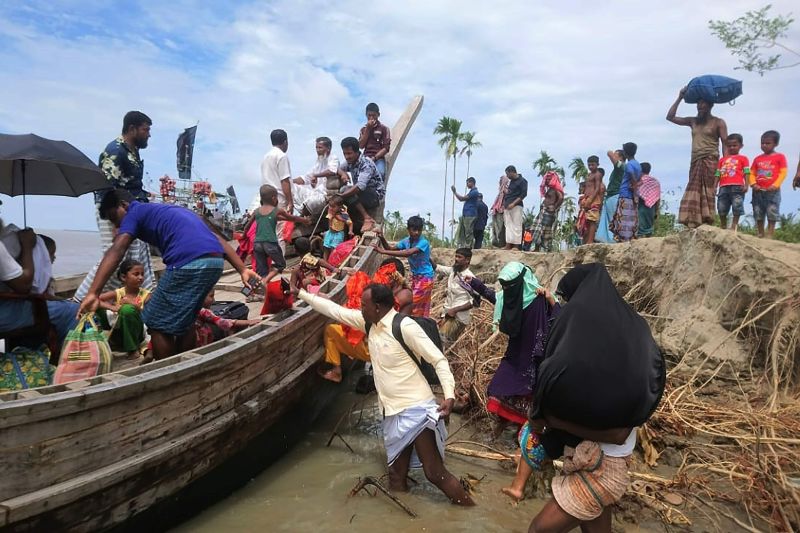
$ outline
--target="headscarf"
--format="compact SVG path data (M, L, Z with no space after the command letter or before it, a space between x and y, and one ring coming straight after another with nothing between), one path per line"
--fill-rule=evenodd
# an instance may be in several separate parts
M597 263L581 264L574 267L563 276L559 282L556 291L556 295L561 297L567 301L571 300L576 291L587 275L593 271L597 267Z
M561 182L560 177L556 172L552 171L548 171L542 176L542 180L540 184L540 193L543 198L546 195L547 189L550 188L557 190L563 194L564 190Z
M519 262L508 262L497 277L503 287L502 291L496 293L496 300L493 319L494 324L499 325L500 331L512 337L518 334L522 324L522 311L528 307L536 296L536 290L541 287L533 271L527 266Z
M664 358L653 338L648 324L618 293L608 273L601 263L576 266L562 278L557 290L570 301L561 310L550 331L534 395L535 417L550 415L591 429L607 429L639 426L646 421L656 409L663 393L666 379Z

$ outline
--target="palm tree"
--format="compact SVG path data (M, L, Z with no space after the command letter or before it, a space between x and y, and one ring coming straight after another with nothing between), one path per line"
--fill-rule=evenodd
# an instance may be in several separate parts
M568 166L572 172L571 175L572 179L579 183L587 178L589 173L588 169L585 164L583 160L579 157L574 157L571 161Z
M462 133L461 131L462 121L452 118L450 124L450 132L452 140L450 148L453 161L453 176L452 185L455 186L456 182L456 169L457 157L459 154L459 148L458 143L461 139ZM455 218L455 196L451 194L451 202L450 239L453 240L456 219Z
M461 139L465 144L461 149L459 155L463 155L466 154L467 158L467 167L466 178L470 177L469 167L470 169L470 159L474 149L482 147L482 143L474 140L476 133L471 131L467 131L461 134Z
M556 162L546 151L541 150L539 159L535 160L532 165L538 176L544 176L545 173L549 171L561 168L556 166ZM561 169L561 173L563 176L563 169Z
M458 152L458 142L460 139L462 121L448 116L444 116L439 121L434 131L434 135L441 135L437 143L440 147L445 149L446 162L443 199L442 228L442 239L444 239L444 234L446 223L445 219L447 191L447 172L448 160L452 155L453 161L453 185L455 185L456 159ZM455 198L453 196L451 211L454 218L454 202ZM453 229L451 225L451 239Z

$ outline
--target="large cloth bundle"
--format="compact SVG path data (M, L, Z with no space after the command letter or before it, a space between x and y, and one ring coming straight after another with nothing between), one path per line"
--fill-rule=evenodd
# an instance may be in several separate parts
M643 424L657 408L663 393L666 379L664 358L653 338L648 325L620 296L604 266L595 263L575 267L563 277L558 286L558 291L567 301L551 328L537 382L532 419L551 416L592 429L608 429L634 427Z
M87 314L81 319L76 327L67 334L62 350L59 364L55 374L54 383L60 384L94 377L111 371L112 354L104 333L98 328L91 315Z
M39 350L35 350L20 346L13 349L10 353L0 354L0 392L6 392L51 385L54 369L49 363L50 353L48 348L43 345Z
M742 94L742 82L731 78L719 75L704 75L692 79L688 84L684 99L686 103L694 104L701 100L711 103L726 103L732 101Z

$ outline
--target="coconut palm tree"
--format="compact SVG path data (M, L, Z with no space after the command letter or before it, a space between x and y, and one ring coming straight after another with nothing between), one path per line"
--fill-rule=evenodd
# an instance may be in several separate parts
M451 151L453 160L453 176L452 185L456 186L456 169L457 157L459 154L459 148L458 144L462 136L461 128L462 124L462 120L452 119L450 125L450 131L452 139ZM454 231L456 223L455 214L455 196L451 195L450 239L453 240L454 236Z
M471 155L473 154L474 149L482 147L482 143L478 141L475 141L475 137L476 133L471 131L466 131L461 134L461 140L466 144L461 148L459 156L466 154L467 158L466 178L470 178L470 171L469 173Z
M456 159L459 149L458 145L461 135L461 131L462 121L448 116L443 116L439 121L434 131L434 135L440 135L438 142L439 146L445 149L446 163L444 186L443 199L442 238L444 240L444 229L446 225L445 217L447 190L447 162L452 155L453 161L453 185L455 185L456 165ZM454 203L455 199L453 196L451 207L451 219L454 218ZM451 223L451 240L453 229Z
M584 180L588 177L589 172L583 160L579 157L574 157L571 161L568 166L571 171L571 178L578 183Z
M452 119L447 116L443 116L439 121L433 133L440 136L437 143L441 148L445 148L445 170L443 186L443 197L442 220L442 239L444 238L445 216L446 207L447 189L448 167L450 154L449 151L450 142L449 131L449 124Z

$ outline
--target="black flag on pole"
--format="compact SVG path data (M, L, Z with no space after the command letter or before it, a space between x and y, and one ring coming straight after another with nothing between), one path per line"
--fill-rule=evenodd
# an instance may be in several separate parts
M197 126L193 126L184 130L178 137L177 142L177 167L179 178L183 180L191 180L191 175L193 151Z
M226 190L227 194L229 195L230 203L233 214L237 214L240 212L240 208L236 194L233 186L229 186Z

